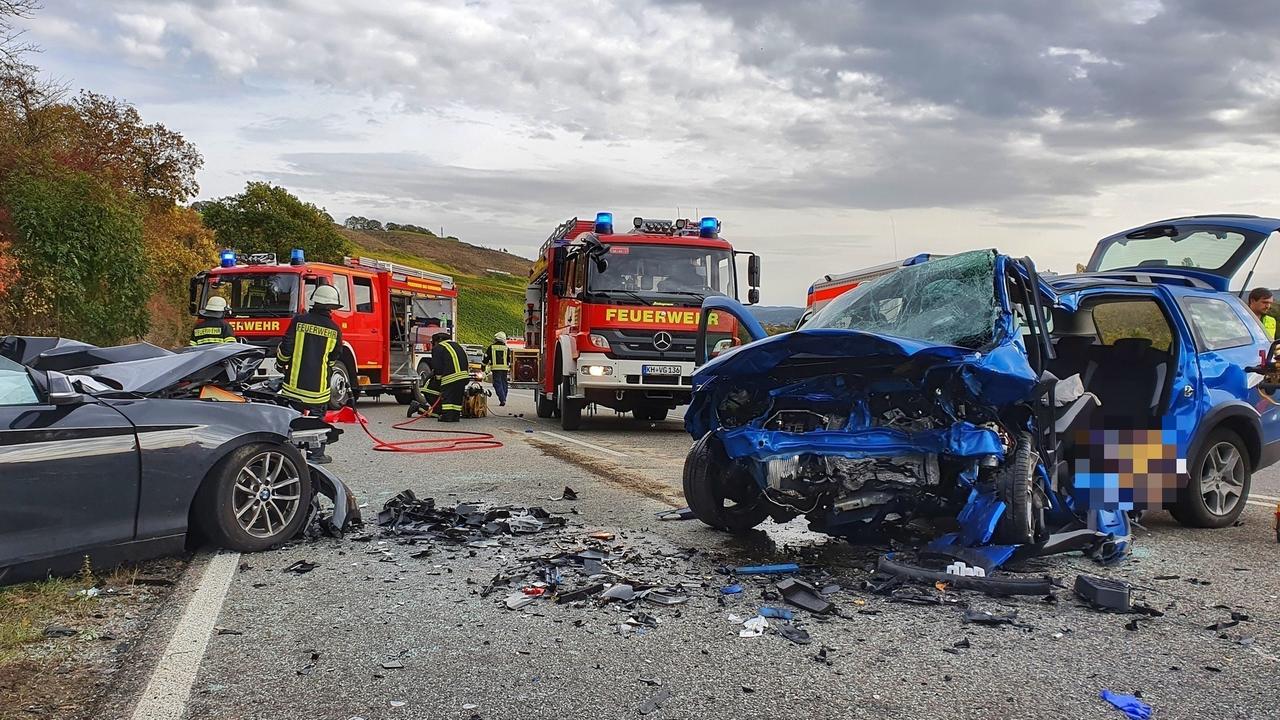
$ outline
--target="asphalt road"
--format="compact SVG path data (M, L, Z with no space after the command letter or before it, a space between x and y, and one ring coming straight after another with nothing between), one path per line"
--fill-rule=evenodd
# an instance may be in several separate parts
M959 607L895 604L859 588L880 548L855 547L809 533L797 522L735 539L693 522L659 522L654 513L681 505L680 466L689 443L677 419L651 425L605 413L574 434L535 417L525 392L496 416L463 426L493 432L506 446L497 450L429 455L375 453L357 429L331 448L333 470L350 482L372 518L387 499L406 487L445 503L472 500L542 506L569 520L564 532L533 535L495 549L437 548L427 558L410 558L424 547L328 538L242 558L215 624L239 633L212 636L186 707L188 718L639 718L646 699L670 693L650 718L1122 718L1097 697L1101 689L1141 694L1161 718L1275 718L1280 711L1280 556L1266 508L1250 506L1242 526L1214 531L1184 530L1162 513L1148 517L1128 564L1107 570L1079 557L1054 557L1043 569L1069 586L1078 573L1095 573L1132 581L1141 600L1165 616L1139 619L1087 610L1061 589L1052 605L1037 598L995 600L971 593L956 596L974 608L1018 613L1019 626L964 625ZM684 584L692 596L685 606L638 608L658 620L656 627L630 627L625 607L556 605L544 599L518 611L505 608L506 588L484 598L480 592L495 574L526 556L577 548L590 531L610 531L633 559L611 566L631 578ZM833 595L839 617L797 616L813 643L797 645L775 633L744 639L730 616L753 617L767 585L744 577L745 593L722 596L719 566L797 560L848 589ZM404 417L402 408L386 402L361 408L387 439L416 437L387 428ZM1280 496L1280 473L1272 469L1256 479L1258 491ZM1229 618L1233 609L1250 619L1217 632L1206 627ZM320 564L306 575L280 572L298 559ZM567 484L579 494L577 502L553 501ZM669 556L683 547L700 551L689 560Z

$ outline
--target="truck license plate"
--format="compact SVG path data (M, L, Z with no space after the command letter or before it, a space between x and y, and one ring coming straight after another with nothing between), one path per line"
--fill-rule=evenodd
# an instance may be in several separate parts
M647 376L651 375L676 376L681 375L681 366L677 365L642 365L642 373Z

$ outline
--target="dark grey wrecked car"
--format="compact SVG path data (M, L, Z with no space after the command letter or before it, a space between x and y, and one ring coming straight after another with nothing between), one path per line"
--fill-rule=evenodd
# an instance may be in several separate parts
M324 524L336 530L359 517L351 492L331 473L306 463L304 447L338 438L334 427L271 402L269 393L248 384L264 356L261 349L236 343L176 354L145 343L104 349L58 338L7 337L0 340L0 490L6 500L0 508L0 584L76 571L87 555L96 568L182 551L192 530L224 548L240 551L264 550L296 536L320 509L319 497L327 496L335 506Z

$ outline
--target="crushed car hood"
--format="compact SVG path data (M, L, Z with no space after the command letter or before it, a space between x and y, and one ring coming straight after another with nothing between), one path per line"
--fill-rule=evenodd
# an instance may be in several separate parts
M265 356L265 350L240 343L230 343L175 353L146 343L109 348L103 348L82 344L55 344L52 349L35 356L26 364L36 370L63 372L73 376L86 376L120 391L148 395L213 382L237 383L252 378L255 369ZM29 343L34 347L41 343ZM39 339L23 338L28 341Z
M117 387L121 390L148 395L190 384L202 384L222 377L228 382L238 382L252 376L254 370L265 356L265 351L260 348L238 343L229 343L182 353L173 354L152 358L77 369L75 373L89 376Z
M939 370L951 370L960 378L971 394L995 405L1004 405L1025 399L1033 390L1037 379L1019 343L1009 339L982 350L935 344L856 330L822 328L794 331L766 338L732 350L716 358L696 371L692 382L697 391L686 417L686 428L696 438L715 428L713 404L717 398L716 386L755 380L772 387L817 374L836 372L872 372L883 377L885 382L901 381L911 384L920 384L926 375Z

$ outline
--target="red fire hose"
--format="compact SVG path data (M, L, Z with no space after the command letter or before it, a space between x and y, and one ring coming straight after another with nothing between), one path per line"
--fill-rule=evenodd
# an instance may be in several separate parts
M447 435L452 437L435 438L389 442L376 437L369 429L367 419L349 405L339 410L326 413L325 421L331 423L358 423L373 442L375 451L423 454L500 448L504 445L491 434L479 432L454 430L436 430L409 427L428 416L422 416L401 422L392 426L393 429L407 431Z

